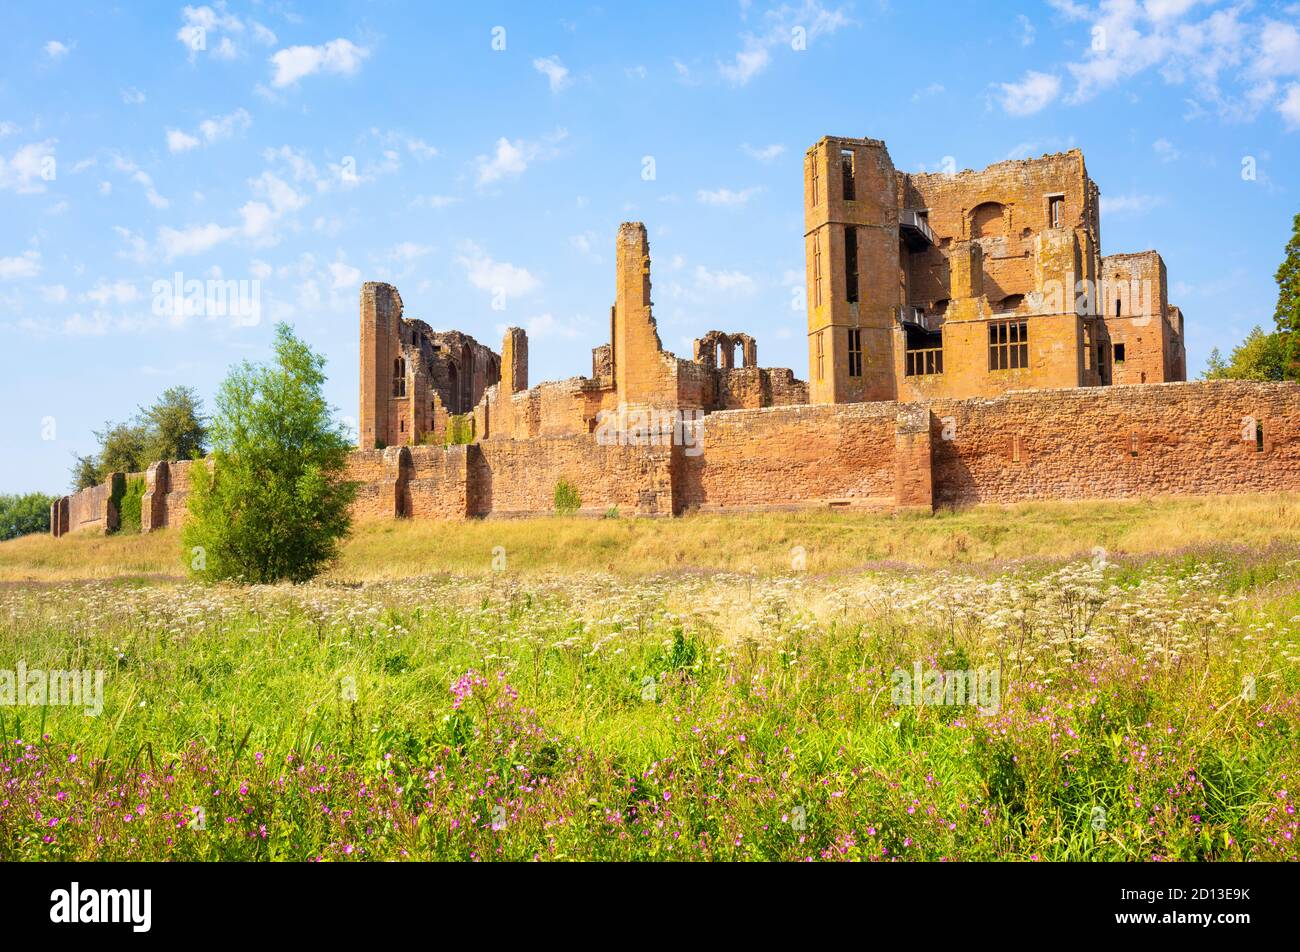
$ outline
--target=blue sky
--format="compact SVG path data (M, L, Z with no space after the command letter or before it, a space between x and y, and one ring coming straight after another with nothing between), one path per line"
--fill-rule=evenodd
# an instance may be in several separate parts
M395 282L412 317L468 332L496 349L507 324L529 329L531 382L590 373L590 349L605 341L613 292L612 248L619 221L645 220L651 234L655 308L665 346L688 357L691 339L712 328L755 334L763 366L789 366L805 378L801 170L802 151L824 134L884 138L899 169L979 168L997 161L1080 147L1103 196L1103 251L1160 250L1169 268L1171 300L1186 311L1190 373L1199 372L1212 345L1227 349L1255 324L1271 326L1277 268L1300 199L1300 3L1193 0L910 3L820 0L631 4L362 2L319 4L233 1L224 5L7 3L0 62L0 492L65 490L73 453L94 450L93 428L128 417L170 385L194 385L208 402L232 362L266 357L273 323L286 319L329 360L329 397L344 418L356 416L359 282ZM260 312L221 316L155 302L154 282L259 281Z

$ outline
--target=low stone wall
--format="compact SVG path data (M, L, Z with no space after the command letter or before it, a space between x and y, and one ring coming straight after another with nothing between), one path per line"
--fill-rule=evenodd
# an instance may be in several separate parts
M910 508L1051 499L1082 499L1300 491L1300 387L1293 383L1218 381L1010 392L996 397L916 403L879 402L721 411L684 425L678 437L611 442L609 433L511 439L495 437L470 445L359 450L350 453L345 477L358 485L353 517L364 519L485 517L539 514L552 511L556 484L563 479L577 488L584 511L595 515L616 507L624 514L651 515L786 508ZM116 473L107 483L55 501L51 509L51 533L115 530L125 477ZM194 462L153 464L146 473L142 531L178 524L184 517Z

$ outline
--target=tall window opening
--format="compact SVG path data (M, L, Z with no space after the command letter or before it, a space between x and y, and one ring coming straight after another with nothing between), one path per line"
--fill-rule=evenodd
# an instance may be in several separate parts
M820 244L820 235L814 235L813 242L813 292L814 306L820 307L822 303L822 268Z
M850 226L845 228L844 239L845 270L846 282L846 298L848 302L855 303L859 301L858 262L858 252L857 231L856 227Z
M815 344L816 350L816 362L817 380L824 380L824 345L823 332L819 331L816 336L816 340Z
M845 201L855 201L854 156L853 150L841 150L840 158L843 183L843 197Z
M857 328L849 328L848 333L848 376L857 378L862 376L862 362L861 331Z
M403 357L397 357L394 362L393 392L393 396L398 397L404 397L406 394L406 363Z
M1064 196L1053 196L1049 198L1049 226L1052 228L1060 228L1064 226Z

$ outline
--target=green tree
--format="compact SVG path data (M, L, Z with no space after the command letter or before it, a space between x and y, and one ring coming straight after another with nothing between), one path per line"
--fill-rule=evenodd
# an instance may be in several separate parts
M1285 249L1284 258L1275 275L1278 286L1278 298L1274 315L1278 332L1289 336L1286 357L1286 377L1300 380L1300 212L1293 219L1293 233Z
M1226 363L1216 347L1211 353L1202 379L1232 379L1274 381L1286 379L1290 349L1290 335L1283 333L1266 334L1258 325L1250 332L1242 343L1234 349Z
M118 472L128 473L142 470L147 466L146 451L149 435L145 427L137 422L115 424L110 422L105 424L105 429L94 433L101 446L96 458L99 482L103 481L109 473Z
M33 533L50 532L50 508L53 498L40 493L30 493L22 495L0 495L0 542L24 535Z
M285 323L276 327L275 359L271 365L241 364L231 370L219 389L210 430L212 468L195 466L183 539L191 572L206 580L236 579L249 583L309 580L337 556L338 545L350 529L349 508L356 486L342 478L351 446L342 426L334 421L323 395L325 358L315 354Z
M74 455L74 463L72 469L72 489L74 493L99 484L100 482L98 461L94 455Z
M166 390L150 408L141 408L137 420L145 431L144 455L149 462L161 460L188 460L205 455L208 433L201 400L193 387L177 386Z

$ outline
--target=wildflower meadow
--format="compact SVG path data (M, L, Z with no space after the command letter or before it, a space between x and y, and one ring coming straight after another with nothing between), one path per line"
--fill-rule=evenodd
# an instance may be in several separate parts
M6 584L0 591L0 632L9 671L7 703L0 704L0 858L8 860L733 860L836 861L1049 860L1217 861L1296 859L1300 683L1300 554L1290 545L1259 550L1220 546L1133 557L1106 554L945 567L887 566L819 573L681 570L626 576L590 571L444 573L364 582L335 577L306 584L240 587L149 577ZM100 702L29 704L35 672L102 671Z

